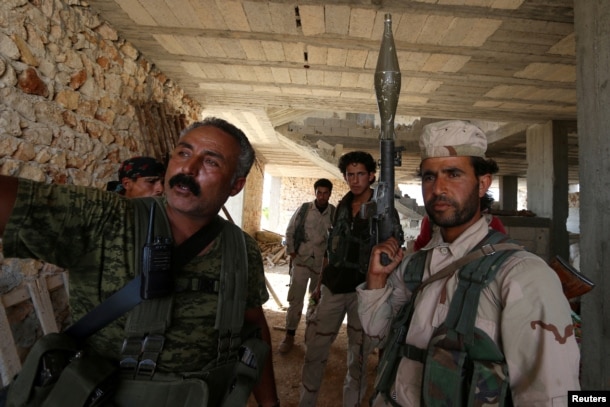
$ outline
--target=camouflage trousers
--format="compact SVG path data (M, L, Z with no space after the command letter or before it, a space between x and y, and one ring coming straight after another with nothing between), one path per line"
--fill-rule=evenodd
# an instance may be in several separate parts
M318 283L320 273L313 270L309 267L297 263L298 256L293 262L291 278L287 298L289 305L286 316L286 330L296 330L299 324L301 318L304 305L304 299L306 291L310 294L314 290ZM316 305L308 304L306 315L310 316Z
M347 358L347 373L344 381L343 392L343 406L355 407L360 406L367 390L367 359L373 348L368 336L364 334L358 313L358 301L356 293L338 294L332 294L326 286L322 285L322 293L320 301L308 322L305 337L306 351L302 374L299 407L311 407L316 405L317 399L331 345L334 341L347 314L348 353Z

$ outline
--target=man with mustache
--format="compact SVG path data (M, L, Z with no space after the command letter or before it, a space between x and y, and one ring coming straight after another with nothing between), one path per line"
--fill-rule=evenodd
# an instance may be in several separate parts
M574 335L569 306L557 276L541 258L525 251L498 232L491 231L481 212L480 199L486 194L498 167L494 161L485 157L487 138L479 128L468 122L443 121L426 125L420 138L422 191L426 210L432 222L437 225L430 242L418 252L405 258L398 242L392 238L373 247L366 282L358 287L359 312L365 332L384 349L376 384L377 394L372 406L467 405L493 405L540 406L567 405L568 390L579 390L579 351ZM383 266L379 258L383 252L391 258L391 263Z
M155 367L146 379L155 383L179 382L183 380L216 380L209 388L208 406L220 406L226 394L233 389L235 376L215 377L204 372L226 360L243 360L236 339L220 338L215 326L222 288L220 270L224 268L223 253L231 252L233 256L247 256L241 264L247 264L247 268L233 273L247 273L244 297L238 301L244 308L242 312L244 323L259 328L263 339L270 345L270 336L262 305L269 298L264 279L262 259L256 241L238 228L219 218L218 213L229 197L238 194L242 189L255 158L254 151L243 131L219 118L208 118L190 126L182 132L167 166L165 182L165 197L160 199L169 224L174 245L179 245L202 229L220 221L220 233L184 266L172 271L176 290L169 294L173 301L170 325L164 330L164 340ZM0 176L0 232L6 257L39 258L70 270L70 300L75 320L83 316L105 299L135 278L134 260L141 249L134 246L134 236L138 228L133 211L138 200L151 198L122 199L119 195L94 189L70 185L48 185L14 177ZM117 361L121 359L125 320L120 318L87 339L87 346L104 357ZM259 366L264 366L262 377L252 391L261 406L278 406L278 402L270 351L265 360L256 360ZM243 238L242 251L228 246L230 241ZM143 341L141 350L148 345Z

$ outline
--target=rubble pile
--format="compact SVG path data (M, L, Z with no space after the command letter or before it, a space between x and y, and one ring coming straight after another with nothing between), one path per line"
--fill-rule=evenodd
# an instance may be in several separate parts
M284 236L270 231L264 230L256 232L255 237L259 246L265 267L272 267L284 265L289 263L290 257L286 252L286 246L283 245Z

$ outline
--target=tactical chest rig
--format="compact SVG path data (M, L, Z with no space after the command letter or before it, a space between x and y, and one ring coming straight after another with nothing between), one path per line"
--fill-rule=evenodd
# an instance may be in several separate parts
M468 254L422 282L428 251L420 251L414 254L406 267L404 278L405 283L413 294L410 301L404 304L392 322L389 335L386 340L382 359L380 362L375 386L377 393L381 393L387 402L394 406L399 406L391 395L399 364L403 356L424 363L421 402L423 406L511 406L508 370L503 353L487 334L475 326L476 315L481 291L493 280L504 261L516 251L524 248L513 242L508 243L508 237L492 229L486 237ZM452 276L458 269L458 285L450 303L447 318L434 332L426 350L404 343L414 311L417 296L428 283Z
M144 246L146 233L151 202L161 207L161 202L155 198L135 199L136 225L135 247L137 253L138 277L78 321L65 332L46 335L35 344L27 358L20 373L9 388L7 406L75 407L80 406L171 406L178 405L188 407L245 405L252 388L260 376L268 347L253 330L243 326L247 285L247 252L242 230L218 217L213 230L208 230L208 237L187 240L186 247L171 261L174 274L203 249L218 233L222 233L222 261L219 281L206 278L188 279L172 279L168 295L142 301L148 294L141 292L143 278L138 249ZM198 371L169 375L155 374L157 360L163 348L165 331L171 324L174 289L206 292L218 294L215 328L219 333L217 358ZM82 352L80 342L132 308L127 320L119 367L100 357ZM164 210L158 210L154 215L155 222L154 235L162 240L172 236ZM44 367L49 359L55 360L55 372L46 372ZM41 371L52 380L40 381ZM163 262L164 258L156 259L151 260Z

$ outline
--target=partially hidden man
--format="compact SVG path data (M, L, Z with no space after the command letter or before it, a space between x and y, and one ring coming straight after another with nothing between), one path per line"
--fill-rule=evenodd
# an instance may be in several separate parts
M313 298L319 298L319 302L308 321L305 335L306 351L302 374L299 407L316 406L316 404L330 348L338 333L346 315L348 340L347 359L347 371L343 388L343 406L360 406L367 390L367 358L372 350L370 342L364 333L358 315L358 304L355 288L365 280L366 266L370 250L370 234L369 221L360 216L360 209L363 204L371 200L374 192L370 185L375 182L376 164L371 154L356 150L340 157L338 166L350 190L338 204L332 228L328 238L327 263L323 270L319 285L312 294Z
M235 374L208 375L204 372L227 360L238 360L226 337L222 342L215 327L219 297L223 288L216 284L224 264L224 253L246 258L241 263L247 267L234 273L248 273L242 301L244 323L260 328L264 341L270 345L270 336L262 305L268 298L264 279L262 259L256 242L242 230L217 216L219 211L230 196L234 196L242 190L255 157L254 151L244 133L230 123L218 118L208 118L190 126L182 132L169 161L165 177L165 197L127 199L117 194L73 185L51 185L0 175L0 232L6 257L37 258L70 269L70 304L76 321L135 278L135 252L141 251L134 242L138 227L134 214L138 200L155 201L168 222L174 244L179 245L200 229L220 221L222 226L216 238L178 270L172 270L176 289L168 296L173 302L166 315L170 325L162 333L164 340L153 370L142 375L147 386L139 394L146 400L154 399L150 406L170 406L177 390L171 393L173 384L194 380L211 380L208 406L220 406L224 397L234 385ZM87 341L88 348L118 364L125 336L124 327L130 322L123 317L102 329ZM252 392L261 406L278 406L278 402L270 351L265 360L258 360L264 367L262 377ZM203 400L190 400L197 405L205 406ZM229 245L240 240L240 250ZM145 339L141 345L145 350L148 343ZM154 353L160 349L149 349Z
M480 209L480 199L487 191L498 168L494 160L485 157L488 139L480 129L469 122L444 121L426 125L420 138L422 192L427 213L436 226L430 243L414 254L405 258L396 240L391 238L373 248L366 282L358 288L359 312L365 331L384 347L376 382L377 393L373 406L441 406L452 405L475 406L566 406L568 390L579 390L579 350L575 339L569 306L556 274L541 258L528 252L499 232L491 230ZM388 266L382 266L379 259L382 252L394 260Z
M333 185L330 180L323 178L317 180L314 184L315 201L303 203L294 213L290 220L286 230L286 237L287 251L291 258L291 264L290 287L288 291L287 298L289 305L286 316L286 335L279 347L279 353L288 353L294 345L295 334L300 321L303 309L305 293L311 294L317 286L322 269L326 248L328 234L335 211L335 206L329 203L332 192ZM315 301L309 301L306 314L310 317L315 307Z
M163 185L164 181L165 166L154 157L140 156L136 156L123 161L119 167L118 176L119 181L115 191L128 198L132 198L148 196L162 196L164 189Z

